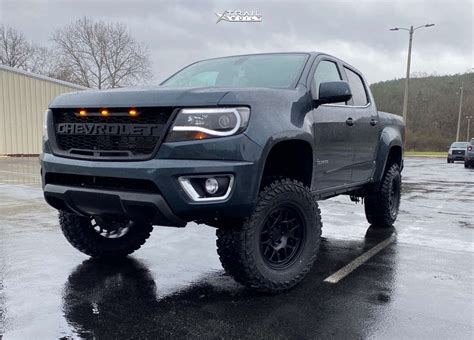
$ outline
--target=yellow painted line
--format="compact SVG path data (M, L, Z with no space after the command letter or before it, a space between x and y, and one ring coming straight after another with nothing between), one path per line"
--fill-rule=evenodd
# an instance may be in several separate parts
M331 283L335 284L344 278L356 269L375 255L395 241L396 237L393 235L379 243L343 267L342 268L325 279L324 282Z

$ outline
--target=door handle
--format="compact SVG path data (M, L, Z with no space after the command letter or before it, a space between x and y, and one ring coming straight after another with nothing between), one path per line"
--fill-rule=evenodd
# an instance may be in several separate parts
M378 122L374 119L371 119L370 124L371 126L375 126L377 123Z
M349 126L353 126L354 124L354 122L352 118L350 116L348 119L347 117L346 124Z

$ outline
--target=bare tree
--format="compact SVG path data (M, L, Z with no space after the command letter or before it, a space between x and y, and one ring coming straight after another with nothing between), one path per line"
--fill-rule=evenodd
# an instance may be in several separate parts
M28 63L33 53L32 47L26 40L22 33L10 27L2 26L0 28L0 64L6 65L12 67L20 68L26 70L28 69Z
M42 46L36 46L31 46L32 53L26 64L26 70L35 73L44 75L55 78L62 79L61 77L58 77L58 70L57 72L58 64L58 59L55 54L50 48Z
M57 67L57 59L53 52L49 48L37 45L27 42L23 34L13 28L4 26L0 26L0 64L21 69L27 71L53 77L59 74L56 69Z
M101 89L106 88L113 88L136 84L149 79L151 74L150 69L149 53L147 47L134 40L128 32L125 25L118 23L93 22L90 18L84 17L63 28L56 31L52 38L56 45L56 50L59 54L59 61L56 71L68 76L70 81L88 87Z

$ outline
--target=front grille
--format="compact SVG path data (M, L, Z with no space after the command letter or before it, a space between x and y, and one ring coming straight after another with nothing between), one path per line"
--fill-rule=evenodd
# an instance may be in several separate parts
M95 189L140 192L147 193L159 193L157 186L152 181L137 179L117 178L113 177L93 176L56 173L47 173L45 177L45 184L50 184Z
M463 150L453 150L452 153L454 155L465 155L465 151Z
M157 107L159 108L137 108L139 115L132 117L127 114L128 109L111 109L108 116L97 115L100 109L85 109L91 114L83 117L78 115L78 109L53 109L53 118L56 141L56 151L74 156L99 158L103 157L114 158L145 158L153 153L162 135L165 131L166 125L172 114L172 108Z

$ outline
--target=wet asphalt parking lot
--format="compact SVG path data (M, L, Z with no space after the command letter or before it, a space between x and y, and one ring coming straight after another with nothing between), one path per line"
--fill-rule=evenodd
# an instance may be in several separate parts
M215 251L215 229L190 223L185 229L156 228L147 243L133 255L119 262L106 262L89 259L68 245L58 228L56 212L44 203L40 186L38 159L2 158L0 166L0 339L110 338L348 338L473 339L474 332L474 170L464 168L461 163L451 164L440 158L407 158L403 176L404 183L401 210L394 230L380 231L368 227L361 204L353 204L346 195L320 202L323 221L323 240L318 260L309 276L295 289L281 295L263 295L250 292L225 275Z

